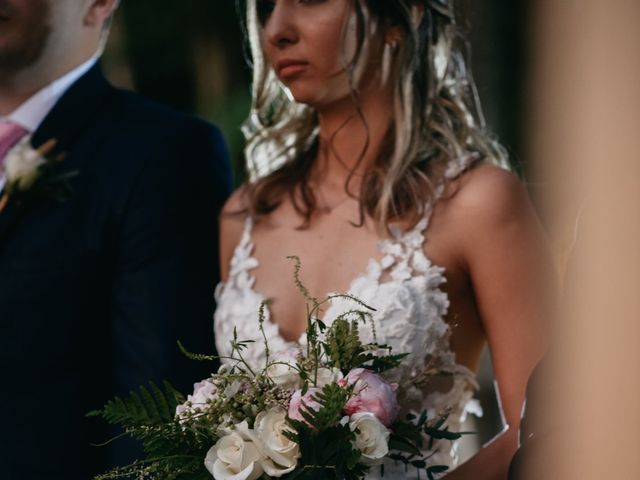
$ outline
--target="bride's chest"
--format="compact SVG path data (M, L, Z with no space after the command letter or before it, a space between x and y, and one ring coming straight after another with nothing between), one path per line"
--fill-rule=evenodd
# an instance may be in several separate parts
M313 297L322 298L329 292L347 292L353 280L364 273L371 259L380 259L382 255L378 247L379 237L366 226L357 227L346 222L334 222L325 224L315 225L313 229L298 229L293 225L276 227L257 225L252 230L253 257L258 264L252 273L255 278L255 288L274 302L271 307L274 316L283 327L290 323L287 318L299 318L301 313L305 313L305 302L294 279L294 257L300 260L299 278Z

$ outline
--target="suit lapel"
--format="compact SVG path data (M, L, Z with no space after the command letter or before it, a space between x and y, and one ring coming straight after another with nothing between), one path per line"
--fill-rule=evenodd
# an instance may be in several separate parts
M100 108L114 89L105 79L99 65L97 64L70 87L52 109L32 137L31 143L34 148L38 148L52 138L58 142L52 155L61 154L67 154L71 149L76 139L87 125L89 120ZM10 200L0 214L0 244L4 241L11 230L28 209L28 202L18 202ZM69 167L63 162L61 168ZM80 165L74 165L72 169L77 169Z

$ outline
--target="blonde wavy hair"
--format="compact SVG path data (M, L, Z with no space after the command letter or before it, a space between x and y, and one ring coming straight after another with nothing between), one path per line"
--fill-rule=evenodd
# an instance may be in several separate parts
M345 185L346 192L359 200L361 224L368 215L382 229L393 221L402 220L414 224L422 218L426 208L435 200L436 190L447 181L446 171L453 163L462 164L481 159L509 169L509 162L504 150L487 131L473 80L464 60L468 47L456 23L453 0L349 0L356 20L359 44L354 59L347 67L354 104L358 106L359 65L370 63L369 39L388 25L401 28L404 34L402 40L386 54L391 56L386 61L390 84L394 92L393 120L375 162L366 172L358 196L349 191L350 176ZM309 182L312 164L318 149L318 118L313 108L295 102L265 61L260 40L262 26L258 4L261 0L246 0L246 28L253 68L252 109L243 129L247 141L245 151L248 181L244 188L248 213L257 218L275 210L287 195L304 220L302 227L308 226L318 203ZM361 113L360 117L366 127L366 119ZM380 57L380 69L384 62Z

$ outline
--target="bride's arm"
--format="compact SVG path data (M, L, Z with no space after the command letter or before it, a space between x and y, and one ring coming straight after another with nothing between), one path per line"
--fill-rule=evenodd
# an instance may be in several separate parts
M508 466L516 449L521 410L530 373L542 356L555 302L556 287L554 268L542 229L534 212L524 187L514 175L492 166L483 165L468 173L465 183L456 196L455 223L458 227L459 247L466 266L489 345L503 413L509 429L483 447L474 457L447 476L446 480L490 480L507 478Z

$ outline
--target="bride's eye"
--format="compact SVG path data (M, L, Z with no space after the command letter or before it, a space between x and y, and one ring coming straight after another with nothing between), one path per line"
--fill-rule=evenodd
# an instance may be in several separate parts
M256 10L258 18L259 23L264 26L269 18L275 7L275 0L257 0L256 5Z

